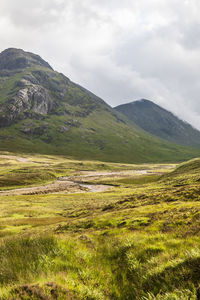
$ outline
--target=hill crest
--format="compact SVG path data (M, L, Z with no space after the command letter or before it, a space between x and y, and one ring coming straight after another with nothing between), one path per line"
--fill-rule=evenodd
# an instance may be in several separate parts
M153 135L168 141L178 144L186 146L190 146L200 148L200 132L185 121L182 120L177 117L171 112L165 109L151 101L146 99L143 99L135 101L129 103L120 105L115 108L115 110L125 115L128 119L136 124L141 128L147 132Z
M22 69L35 65L42 66L50 69L53 70L51 66L44 60L38 55L34 54L30 52L27 52L21 49L12 48L8 48L0 53L0 70L13 70Z

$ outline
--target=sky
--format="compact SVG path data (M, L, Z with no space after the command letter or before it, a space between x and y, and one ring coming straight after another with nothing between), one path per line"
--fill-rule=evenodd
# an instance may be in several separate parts
M151 100L169 110L182 119L190 123L200 130L200 0L76 0L0 0L0 51L12 47L20 48L38 54L49 63L56 70L63 73L73 81L83 86L102 98L111 106L115 106L143 98Z

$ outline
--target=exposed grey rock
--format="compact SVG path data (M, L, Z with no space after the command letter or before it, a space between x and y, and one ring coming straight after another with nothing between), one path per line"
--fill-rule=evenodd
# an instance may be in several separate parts
M20 130L23 133L29 135L34 135L42 137L42 136L47 134L48 130L48 125L42 124L44 125L38 126L36 126L30 127L30 123L28 126L21 127Z
M65 120L65 124L69 126L70 127L80 127L81 125L81 123L74 119L66 121Z
M65 126L61 126L60 128L60 132L63 133L69 131L69 128Z
M31 74L26 74L28 75L24 75L23 79L30 82L30 83L35 84L39 84L39 81Z
M22 128L19 130L23 133L28 134L28 135L32 133L32 132L31 128Z
M42 136L47 134L48 130L48 127L45 125L40 125L42 126L38 126L33 129L33 134L38 136Z
M34 116L34 114L42 115L46 115L52 110L53 106L53 101L50 96L47 90L41 86L30 82L34 80L34 76L31 76L31 81L24 79L21 80L17 83L20 87L15 96L10 99L6 105L1 107L0 112L0 126L6 126L16 119L22 119L28 116L27 115L26 112L30 113L31 110L31 116Z
M50 71L49 72L41 70L36 70L38 71L33 71L34 77L37 78L38 82L44 86L46 88L55 91L53 92L58 92L62 98L66 95L67 91L67 85L69 84L70 80L66 77L62 77L62 81L58 81L57 78L58 74Z

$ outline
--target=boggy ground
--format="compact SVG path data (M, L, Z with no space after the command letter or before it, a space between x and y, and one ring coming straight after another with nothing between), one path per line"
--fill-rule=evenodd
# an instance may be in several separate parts
M79 163L75 161L64 160L66 166L58 163L58 161L54 162L51 161L47 162L50 157L47 157L45 162L34 160L30 158L5 154L1 154L0 159L11 161L8 163L2 163L2 174L0 180L0 195L22 195L45 194L53 193L63 191L61 192L72 193L85 191L99 192L108 190L113 186L111 185L95 184L95 182L103 178L120 178L137 177L141 175L159 173L160 165L144 165L140 167L134 166L128 165L112 164L97 164L93 166L91 162L85 162L86 168L87 170L88 166L90 171L86 170L82 171L80 166L84 166L84 163ZM173 165L162 165L163 171L173 167ZM67 176L58 177L59 172L68 172ZM16 162L24 162L23 166L20 167ZM100 168L100 170L91 171L90 169L97 167L96 168ZM74 169L70 168L70 164L74 164ZM34 180L37 185L33 187ZM20 187L24 185L28 185L28 187ZM113 170L114 166L117 170ZM86 184L90 182L93 184ZM15 188L12 187L16 184ZM102 171L101 169L106 169ZM49 182L51 178L51 182Z
M0 188L8 194L0 194L0 299L155 299L200 299L200 238L199 234L200 224L200 160L194 160L177 168L173 165L132 165L70 160L63 157L49 156L19 156L1 152L0 161ZM92 192L83 186L83 190L58 190L45 193L41 190L36 194L14 194L12 189L31 188L53 184L58 180L62 181L63 177L75 182L76 185L98 185L109 186L109 190L102 192Z

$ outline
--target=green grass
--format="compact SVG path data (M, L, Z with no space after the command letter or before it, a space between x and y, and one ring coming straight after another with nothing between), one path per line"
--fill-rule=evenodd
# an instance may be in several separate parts
M153 174L153 175L138 175L131 177L130 176L128 177L122 178L114 177L116 178L106 178L95 180L90 180L84 183L98 184L101 184L117 186L129 185L133 185L138 184L138 185L145 184L157 181L160 179L161 179L161 175L157 175Z
M6 152L13 148L13 152L51 154L72 156L70 158L81 160L96 160L129 163L150 163L181 162L199 156L199 150L187 148L166 142L149 136L143 132L138 132L134 129L128 127L122 123L116 124L115 118L106 111L92 113L88 116L83 118L77 117L76 119L82 124L79 128L73 127L68 131L64 133L59 132L58 128L62 127L65 121L62 116L56 116L52 115L45 117L45 124L47 122L48 132L43 134L41 139L37 133L29 136L20 132L23 121L1 130L0 132L1 150ZM39 128L43 126L43 121L34 121L35 128ZM95 132L90 129L95 127ZM15 140L12 139L11 136L15 136Z
M171 175L175 174L176 175L185 173L189 172L190 173L195 172L199 172L200 166L200 159L198 158L191 160L187 162L185 162L181 164L174 171Z
M45 272L45 266L48 272L48 259L49 263L56 256L56 252L58 247L55 239L51 237L44 236L34 237L35 236L23 238L23 237L18 238L18 237L1 240L0 245L0 285L18 282L23 279L27 281L38 276L41 272Z
M162 300L197 299L200 291L200 235L200 207L199 184L199 168L195 166L195 173L192 161L160 177L163 166L145 165L153 174L136 178L130 177L112 179L118 184L109 191L100 193L84 193L66 194L61 192L56 194L36 195L0 196L0 299L42 299L46 297L50 299L91 299L117 299ZM49 156L27 156L27 162L18 162L13 159L8 160L9 165L3 166L6 160L0 157L1 171L5 177L7 173L27 175L32 172L23 172L29 167L31 171L38 168L51 170L57 176L61 174L76 175L82 170L125 170L130 169L131 165L118 164L89 161L72 161L63 157ZM143 165L133 166L132 169L144 169ZM189 168L189 172L180 172L180 168ZM111 179L103 178L101 180L106 182Z

